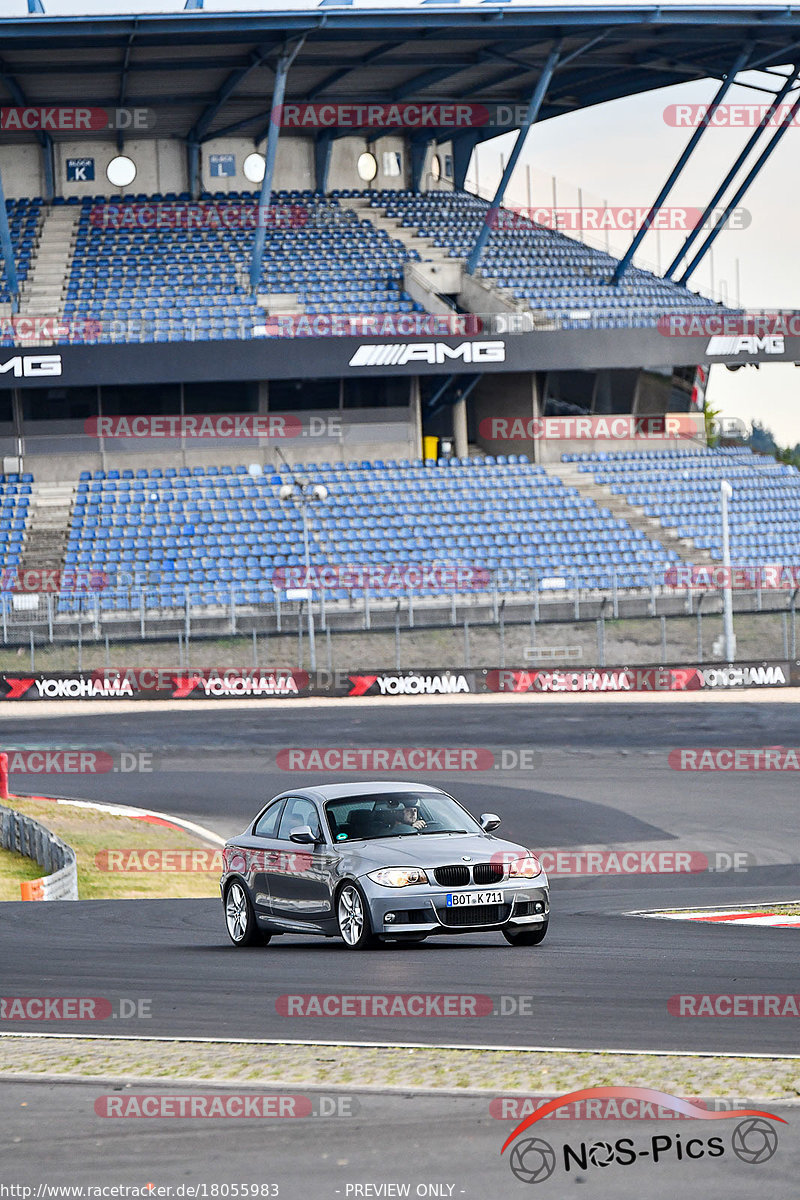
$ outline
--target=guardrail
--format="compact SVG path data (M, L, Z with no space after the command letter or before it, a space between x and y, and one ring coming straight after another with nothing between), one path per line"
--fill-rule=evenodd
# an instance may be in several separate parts
M14 851L34 860L47 871L46 875L35 880L21 882L21 899L26 900L78 900L77 863L75 851L58 837L35 820L0 804L0 844L3 848ZM8 770L8 755L0 754L0 794L3 799L10 799L7 788Z

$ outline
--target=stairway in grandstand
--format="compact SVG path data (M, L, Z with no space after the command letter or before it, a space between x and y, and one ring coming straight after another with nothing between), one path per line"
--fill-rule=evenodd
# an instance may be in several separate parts
M696 546L692 539L679 537L678 530L662 526L658 518L646 515L644 505L636 505L612 491L612 485L596 482L593 473L581 471L579 463L569 462L546 464L544 469L552 477L560 479L567 486L576 488L579 493L602 508L608 509L614 517L622 518L635 529L642 531L648 537L668 545L685 563L697 565L712 565L714 561L709 552Z
M45 212L40 229L32 267L21 289L20 312L23 316L61 317L66 281L69 275L80 211L76 205L52 205Z
M391 207L376 208L374 198L368 194L352 197L342 204L356 213L361 220L366 219L378 230L384 231L407 248L410 260L404 267L404 283L409 295L432 313L453 312L453 303L442 296L456 296L460 308L474 313L520 311L528 307L516 299L510 291L499 287L494 280L485 278L479 270L473 278L465 276L466 256L455 257L432 237L425 236L411 228L400 216L390 215Z
M70 518L76 487L75 483L33 483L27 515L26 529L19 571L59 570L63 568L69 532Z

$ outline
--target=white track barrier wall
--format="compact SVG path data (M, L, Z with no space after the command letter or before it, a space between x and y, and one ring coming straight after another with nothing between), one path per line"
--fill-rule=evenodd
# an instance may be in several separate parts
M77 867L75 851L50 831L33 819L0 805L0 844L3 848L20 853L34 860L48 872L43 878L21 883L22 896L24 900L78 900Z

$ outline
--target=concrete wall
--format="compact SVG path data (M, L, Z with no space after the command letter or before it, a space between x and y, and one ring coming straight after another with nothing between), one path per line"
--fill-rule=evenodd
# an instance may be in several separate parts
M538 379L534 372L523 372L484 377L477 385L467 402L470 419L470 439L489 454L526 454L532 461L535 456L535 445L533 439L511 443L506 440L496 440L480 435L480 422L487 418L498 417L513 419L518 418L527 423L538 416Z
M98 439L85 436L83 421L31 422L25 432L23 470L32 472L38 482L74 481L82 470L194 466L268 464L276 466L280 460L277 449L290 464L363 460L412 459L418 456L417 413L413 404L404 407L340 410L311 410L297 414L301 419L318 418L314 428L325 431L319 436L250 441L226 439L189 440L182 447L179 439L139 440L105 439L102 448ZM13 452L10 438L7 453Z
M371 140L363 137L345 137L333 141L327 190L350 188L404 188L410 186L410 155L405 137L397 133ZM108 163L120 153L113 138L55 142L56 193L65 196L118 195L120 190L112 187L105 176ZM134 193L179 192L188 190L188 164L185 144L177 139L130 138L125 140L122 153L133 159L138 169L134 182L122 191ZM225 192L258 189L258 185L246 179L242 169L246 157L257 150L263 154L267 142L263 140L256 149L251 137L228 137L207 141L200 148L201 185L205 190ZM36 142L0 147L0 169L7 198L45 194L41 147ZM275 183L277 189L314 189L314 142L312 137L283 134L279 140ZM427 150L422 188L451 190L452 182L444 177L445 157L452 152L449 143L438 147L432 143ZM66 165L69 158L93 158L95 162L95 181L66 181ZM231 177L211 176L210 159L211 154L234 154L236 173ZM367 150L375 155L379 173L370 185L361 180L356 169L359 156ZM401 153L401 175L394 176L384 173L384 152ZM438 154L442 172L439 180L434 179L432 164Z

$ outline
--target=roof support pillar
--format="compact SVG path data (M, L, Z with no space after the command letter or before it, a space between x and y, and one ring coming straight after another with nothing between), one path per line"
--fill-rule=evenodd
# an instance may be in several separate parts
M691 275L708 252L725 225L729 216L754 181L788 129L793 123L800 108L800 95L792 107L729 201L710 232L695 255L687 265L685 270L679 281L680 285L685 285Z
M473 151L480 139L478 134L467 133L454 136L452 140L454 187L458 190L464 190L467 174Z
M325 194L327 190L328 177L332 155L333 141L333 135L326 131L316 137L314 143L314 158L315 186L316 190Z
M521 153L531 126L536 122L542 104L559 59L559 49L554 49L549 55L530 100L523 125L520 129L494 197L486 213L485 220L474 246L467 260L466 271L469 275L474 274L494 224L508 185Z
M671 279L675 273L681 260L686 256L690 248L700 236L709 217L720 201L741 167L749 156L767 126L800 73L800 66L795 66L783 86L774 98L755 129L696 224L689 234L664 274L664 278Z
M201 187L199 153L200 149L198 141L192 139L187 142L187 162L188 190L191 194L194 200L199 199Z
M19 306L19 288L8 217L2 180L2 175L0 171L0 252L4 263L5 275L11 297L12 312L18 312Z
M411 179L411 190L415 193L420 193L426 157L431 138L425 136L413 135L410 139Z
M611 279L611 283L618 284L629 266L642 241L652 225L660 209L693 153L716 111L734 82L737 74L743 69L749 56L749 49L744 48L725 76L700 125L696 128L640 227L636 233L628 249L618 264Z
M262 183L258 206L257 224L249 273L250 285L254 296L260 279L266 237L266 227L267 213L271 204L271 195L280 129L281 115L288 73L292 63L303 44L305 36L298 41L291 53L284 53L278 60L273 91L265 160L265 173Z

